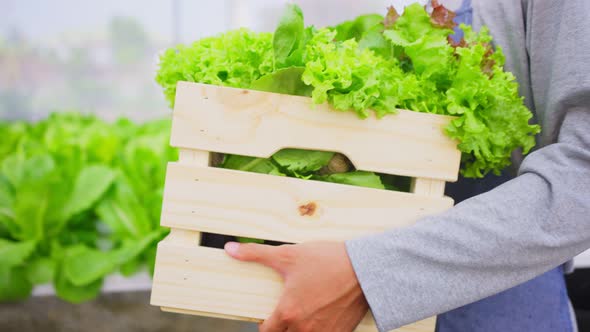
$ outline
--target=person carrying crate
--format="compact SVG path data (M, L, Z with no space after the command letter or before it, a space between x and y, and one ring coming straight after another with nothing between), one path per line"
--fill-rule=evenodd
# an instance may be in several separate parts
M517 164L518 176L505 175L473 184L461 181L447 192L458 200L469 198L443 214L425 218L414 226L339 243L309 243L291 246L271 247L262 245L229 243L225 249L233 258L270 265L285 277L285 292L274 313L260 327L260 331L352 331L370 306L380 331L387 331L430 316L439 314L437 331L576 331L575 321L572 316L563 276L567 261L590 246L590 85L590 2L583 0L560 1L546 0L498 1L466 0L457 21L489 26L496 43L506 49L506 68L513 72L520 85L520 92L543 129L538 141L538 149Z

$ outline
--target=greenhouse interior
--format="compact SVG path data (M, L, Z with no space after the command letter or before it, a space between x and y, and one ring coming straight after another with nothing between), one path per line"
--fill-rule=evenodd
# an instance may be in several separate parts
M572 177L590 178L590 159L570 173L547 180L554 190L548 198L536 192L523 204L504 202L495 191L514 189L514 200L520 199L518 179L527 179L526 169L535 169L535 154L550 153L554 142L546 123L537 121L537 96L518 88L541 80L513 62L521 54L534 63L533 51L509 44L522 36L501 22L531 14L523 25L543 19L586 39L579 45L590 45L590 25L564 24L565 16L549 18L539 8L590 13L586 0L558 1L541 0L536 10L530 0L489 2L482 0L338 0L101 1L97 2L0 0L0 328L0 332L147 331L368 331L433 332L590 331L590 226L586 213L590 212L590 182ZM238 248L302 248L315 241L337 241L364 307L357 316L344 303L323 302L332 317L316 307L328 297L329 282L320 288L322 275L345 287L345 273L329 274L336 258L315 252L319 269L288 273L258 258L232 260L228 243L240 243ZM434 235L427 223L444 222L447 216L451 228L481 242L477 250L453 236ZM545 200L543 221L530 217L536 193ZM576 200L571 191L559 192L554 179L578 185ZM534 232L548 231L537 241L524 235L517 222ZM295 319L276 320L292 313L274 311L291 302ZM421 149L440 149L415 164ZM282 293L282 281L303 292ZM394 257L402 254L416 258L416 266ZM590 95L590 83L586 78L579 96ZM460 225L476 218L488 219L486 224ZM398 212L407 232L395 230ZM590 99L581 97L577 101L590 111ZM556 229L558 221L571 226L569 232ZM370 308L374 318L358 325ZM475 33L470 24L490 26ZM465 210L482 212L461 219ZM413 123L395 125L397 116ZM589 158L589 145L577 148ZM511 209L522 209L515 221L511 214ZM545 162L568 162L547 156ZM349 151L337 150L344 144L352 144ZM559 208L564 196L572 201Z

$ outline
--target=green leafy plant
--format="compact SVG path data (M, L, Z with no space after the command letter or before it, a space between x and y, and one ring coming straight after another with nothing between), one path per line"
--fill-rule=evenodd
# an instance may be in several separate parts
M181 80L311 97L314 104L329 103L335 110L356 112L361 119L371 116L381 117L395 113L398 108L457 117L446 129L447 135L458 141L458 149L463 153L461 173L466 177L479 178L490 172L497 174L510 164L510 155L516 148L528 153L535 144L534 135L540 131L539 126L529 124L532 114L524 105L513 75L503 70L504 58L501 47L492 49L490 33L485 28L476 34L470 27L461 26L466 38L458 43L452 41L454 14L433 0L433 10L430 14L422 5L414 4L406 7L401 16L391 7L386 15L364 15L336 26L318 29L312 26L306 27L301 9L295 5L288 6L274 34L252 32L244 29L228 32L219 36L206 38L187 46L180 46L168 50L162 56L156 80L162 85L169 102L173 106L176 83ZM282 173L280 167L269 167L277 161L273 158L261 164L268 173ZM238 165L238 159L231 159L231 168L247 167L252 160L242 157L243 165ZM288 173L283 175L298 176L299 172ZM307 157L298 163L312 162Z
M47 119L34 124L19 123L0 123L0 135L7 138L7 144L0 144L0 258L0 301L20 300L29 296L34 285L52 283L59 298L76 303L94 298L100 291L104 277L117 271L125 275L133 274L146 264L153 270L154 246L167 232L158 226L166 161L176 159L176 151L168 147L170 121L154 121L140 126L122 118L114 123L107 123L94 117L71 113L54 114Z

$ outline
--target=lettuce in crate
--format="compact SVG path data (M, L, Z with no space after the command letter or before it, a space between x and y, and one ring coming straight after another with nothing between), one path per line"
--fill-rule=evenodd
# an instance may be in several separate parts
M242 29L203 39L186 46L180 46L167 50L162 56L156 80L163 88L169 102L173 107L176 84L180 80L311 97L314 104L329 103L335 110L356 112L361 120L370 116L381 117L396 113L399 108L413 111L456 116L446 129L446 134L458 142L457 148L462 152L461 172L465 177L480 178L491 172L497 174L510 164L511 153L518 148L527 154L535 144L534 136L540 131L539 125L529 124L533 114L525 107L513 75L503 70L504 58L501 47L493 48L488 30L484 28L478 33L463 24L465 38L458 43L452 41L454 14L433 0L433 9L431 13L418 3L407 6L400 16L392 6L385 15L365 15L333 27L317 28L305 25L302 10L295 5L289 5L274 33L258 33ZM324 157L324 164L314 172L308 172L311 168L305 165L318 163L315 157L304 151L292 152L301 157L297 164L302 169L278 163L276 155L260 163L257 170L265 173L326 180L316 172L330 161ZM250 168L253 158L228 156L223 166L238 169ZM367 177L367 181L355 181L359 185L374 186L375 180ZM346 175L339 175L338 179L346 183L350 182ZM349 172L351 178L360 178L352 168Z
M391 6L385 16L373 14L361 16L333 27L317 28L305 25L302 11L298 6L289 4L274 34L253 32L247 29L240 29L197 41L192 44L169 49L162 55L156 80L163 88L169 103L173 108L176 85L179 80L310 97L314 104L328 103L337 111L354 111L361 120L371 116L379 118L395 113L400 108L412 111L455 116L446 129L446 134L458 142L457 148L462 152L461 174L466 177L480 178L490 172L498 174L510 164L511 152L519 148L526 154L533 148L540 126L529 124L533 114L525 107L513 75L503 70L504 58L501 47L492 48L490 35L485 27L478 34L467 26L461 26L465 36L459 43L453 42L454 14L434 0L432 13L418 3L407 6L401 16ZM225 168L383 189L403 190L409 187L403 180L395 177L356 170L344 156L328 152L285 149L267 159L227 154L220 166ZM343 167L330 167L339 164Z

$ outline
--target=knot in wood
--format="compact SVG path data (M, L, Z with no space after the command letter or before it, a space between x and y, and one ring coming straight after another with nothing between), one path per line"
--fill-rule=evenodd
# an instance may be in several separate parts
M315 202L311 202L300 206L299 207L298 209L301 216L312 216L315 212L317 209L317 205Z

